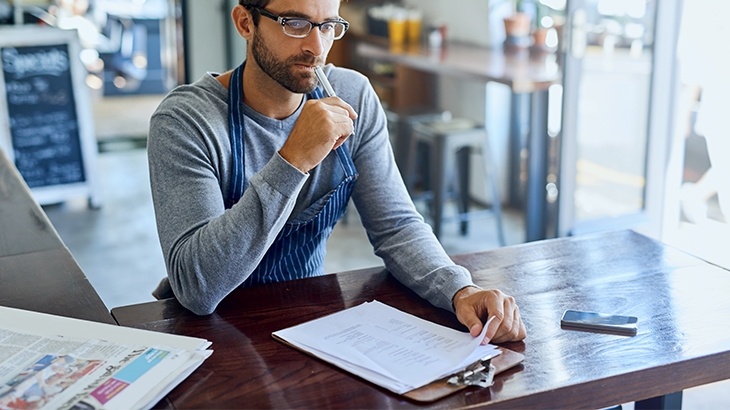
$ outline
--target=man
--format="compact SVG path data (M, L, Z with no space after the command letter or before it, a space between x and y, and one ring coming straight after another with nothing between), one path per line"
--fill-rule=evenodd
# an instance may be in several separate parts
M328 66L325 71L338 97L320 98L314 67L323 64L333 42L344 34L348 24L338 16L340 0L241 0L231 13L236 29L248 41L247 60L236 70L219 75L208 74L194 84L174 89L152 117L148 147L152 190L160 238L169 274L154 295L171 297L170 288L182 304L197 314L211 314L221 300L235 288L323 274L325 242L352 197L375 251L396 278L438 307L454 311L475 337L481 332L483 320L495 315L484 338L496 343L521 340L527 335L514 299L497 290L482 290L474 285L467 269L454 265L414 207L400 177L389 146L386 120L378 99L366 77L352 71Z

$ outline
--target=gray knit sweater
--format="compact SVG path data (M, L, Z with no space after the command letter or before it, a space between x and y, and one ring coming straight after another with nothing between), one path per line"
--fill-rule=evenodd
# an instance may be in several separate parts
M240 285L256 267L284 224L325 194L342 180L343 172L334 152L307 174L303 174L278 154L299 116L302 106L289 118L278 120L266 117L245 105L245 191L240 201L227 211L224 206L230 184L231 151L228 129L227 89L214 79L214 74L208 74L193 84L177 87L164 99L151 119L148 148L151 185L159 236L167 268L169 283L175 295L184 306L197 314L211 314L224 297ZM451 301L456 291L472 283L469 272L462 267L454 265L412 204L394 161L388 138L387 123L378 99L367 79L354 71L328 66L326 72L338 96L351 105L359 115L355 122L355 132L346 142L359 174L352 196L376 255L382 258L387 269L401 282L438 307L453 310Z

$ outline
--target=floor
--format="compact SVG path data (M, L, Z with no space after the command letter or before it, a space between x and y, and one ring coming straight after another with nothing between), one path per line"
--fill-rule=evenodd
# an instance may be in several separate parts
M137 100L127 97L107 98L95 102L100 150L98 157L98 171L101 182L100 192L103 202L99 209L89 209L85 197L59 204L43 206L47 215L108 308L153 300L150 292L165 275L165 268L157 237L149 185L144 138L146 127L139 125L140 119L148 119L156 104L153 97ZM382 265L381 260L374 255L354 210L348 214L347 223L338 224L329 243L325 266L327 273ZM448 253L455 254L498 247L493 218L471 222L469 236L463 237L457 234L457 223L447 223L444 227L442 242ZM730 408L730 381L685 390L683 401L685 409L709 410ZM508 245L523 243L524 225L518 212L506 210L505 215L506 240ZM633 403L623 405L623 409L633 409Z

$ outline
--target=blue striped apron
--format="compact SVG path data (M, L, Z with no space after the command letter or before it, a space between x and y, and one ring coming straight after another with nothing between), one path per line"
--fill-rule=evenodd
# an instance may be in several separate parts
M243 283L243 287L322 275L324 271L323 264L326 251L326 242L338 220L344 215L353 187L358 175L347 147L343 143L335 152L344 170L345 176L342 182L298 216L289 220L279 233L259 264L252 273ZM228 115L232 154L232 174L226 207L230 208L243 196L245 175L245 138L242 85L242 78L244 64L235 69L230 80L228 97L229 111ZM318 88L309 95L310 98L323 98L322 91Z

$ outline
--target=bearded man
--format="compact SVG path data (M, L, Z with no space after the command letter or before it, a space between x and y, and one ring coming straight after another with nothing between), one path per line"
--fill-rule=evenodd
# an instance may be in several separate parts
M159 235L168 273L154 294L158 297L175 296L183 306L200 315L212 313L223 298L236 288L324 275L323 263L328 236L344 213L349 199L353 200L376 255L382 258L387 269L400 281L437 307L453 311L474 337L479 335L486 319L493 316L484 339L496 343L522 340L527 334L514 299L498 290L485 290L475 286L467 269L454 264L415 208L402 181L390 147L385 114L367 78L357 72L328 65L324 69L337 96L322 98L314 68L324 65L331 45L343 36L350 25L339 16L340 0L241 0L232 12L233 25L248 44L246 60L236 69L222 74L210 73L191 85L179 86L168 95L152 117L148 145L151 184Z

